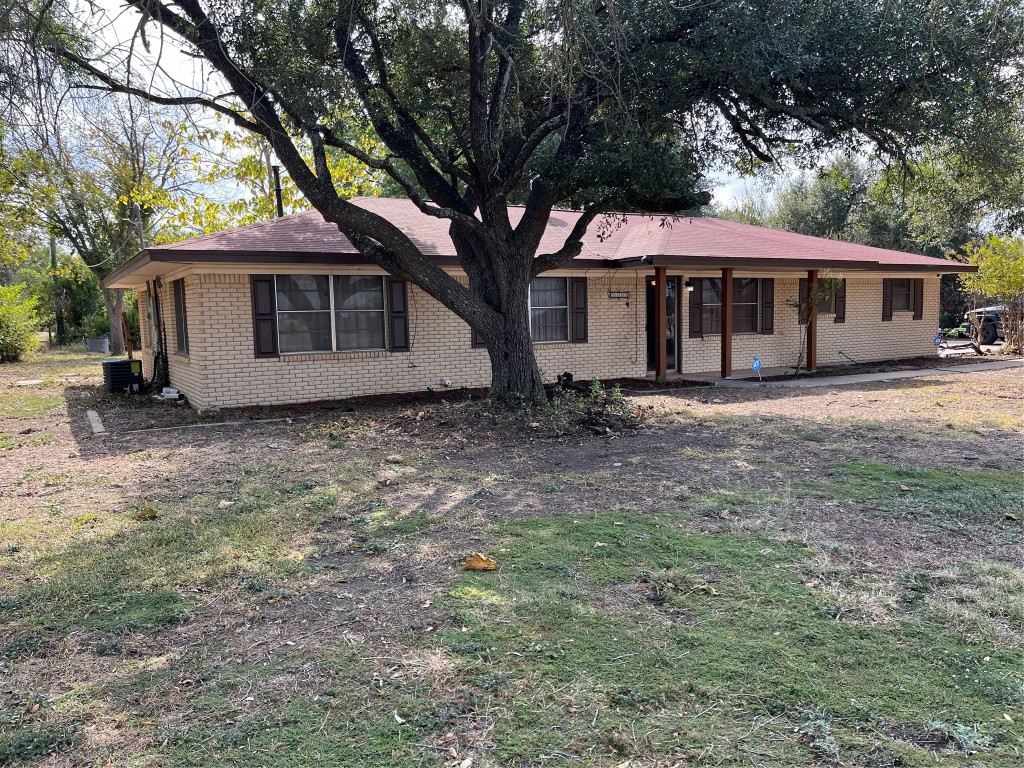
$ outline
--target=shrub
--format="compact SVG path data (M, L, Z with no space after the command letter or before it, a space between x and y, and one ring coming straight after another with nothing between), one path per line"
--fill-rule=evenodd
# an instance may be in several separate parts
M37 300L27 295L24 283L10 286L0 286L0 362L14 362L20 360L25 353L33 350L39 345L36 334L39 323Z

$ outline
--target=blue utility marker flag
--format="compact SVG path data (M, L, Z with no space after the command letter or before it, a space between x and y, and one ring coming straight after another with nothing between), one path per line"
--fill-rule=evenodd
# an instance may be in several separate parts
M762 369L762 363L759 357L754 357L751 367L753 371L758 372Z

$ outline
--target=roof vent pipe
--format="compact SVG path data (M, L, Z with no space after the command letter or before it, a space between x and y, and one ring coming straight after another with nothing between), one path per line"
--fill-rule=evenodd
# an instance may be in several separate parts
M280 174L280 165L272 165L272 170L274 185L274 189L277 212L277 217L280 218L284 216L283 203L283 198Z

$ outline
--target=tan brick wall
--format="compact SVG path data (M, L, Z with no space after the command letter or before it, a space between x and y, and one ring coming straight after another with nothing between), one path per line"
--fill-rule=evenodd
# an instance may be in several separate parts
M834 315L818 315L818 365L906 358L935 353L933 341L939 322L939 278L924 277L923 320L914 321L912 312L896 312L892 321L882 321L882 277L847 277L846 323L834 323ZM765 368L795 366L802 345L801 330L797 320L797 310L792 306L798 299L799 277L775 277L774 335L742 334L733 336L733 368L738 372L749 368L755 356L760 357ZM683 373L720 372L720 337L689 338L689 316L684 298L681 367Z
M205 299L199 275L185 275L185 299L188 331L189 351L187 355L177 352L177 334L173 291L170 280L162 280L159 293L159 310L166 337L169 374L171 385L188 395L190 404L197 408L209 407L206 379L209 374L209 361L207 350L212 346L205 331L203 303ZM143 348L144 373L147 381L153 376L154 349L148 346L147 296L145 291L139 291L139 297L141 337Z
M261 359L254 358L249 276L241 274L192 274L187 282L191 354L187 365L171 356L171 381L199 408L315 401L378 393L441 390L441 378L450 378L453 387L486 387L489 383L489 365L486 350L472 348L469 326L415 286L409 285L410 325L410 352L394 353L379 351L283 355L279 358ZM567 370L579 377L643 376L646 370L642 276L620 272L599 272L588 276L588 343L536 344L537 361L547 381ZM630 300L608 298L612 291L630 291ZM168 345L174 350L174 338L168 327Z
M254 357L249 276L244 274L190 274L186 278L190 349L188 358L169 353L171 382L198 408L229 407L336 399L366 394L441 390L441 378L451 379L453 387L486 387L490 381L486 349L472 349L468 326L415 286L409 285L410 323L410 351L405 353L371 352L301 354L261 360ZM588 344L539 344L534 347L544 379L550 381L566 370L579 379L643 376L647 373L645 275L634 271L595 271L588 273ZM847 323L835 324L830 316L819 317L819 363L845 362L844 353L859 361L913 356L931 353L939 309L937 278L925 278L924 320L913 322L911 313L897 313L892 322L881 321L881 277L853 278L847 283ZM766 367L794 365L801 342L795 309L787 304L797 300L798 277L775 277L775 334L734 336L734 368L745 369L756 354ZM681 369L683 373L714 372L720 367L720 338L689 339L686 299L682 299ZM173 299L169 280L162 281L161 312L166 321L168 349L175 350ZM152 373L152 351L145 351L147 377ZM609 298L610 291L628 292L629 299ZM144 316L145 294L139 294Z

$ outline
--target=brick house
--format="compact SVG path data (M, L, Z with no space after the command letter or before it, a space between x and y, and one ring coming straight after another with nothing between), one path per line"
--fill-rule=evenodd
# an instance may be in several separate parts
M932 353L939 314L939 275L972 268L939 259L776 231L717 219L634 216L597 236L598 223L592 226L581 255L564 268L540 275L531 286L531 320L537 360L546 380L568 370L578 378L714 373L726 378L758 356L766 368L793 366L802 351L805 365L913 357ZM138 290L146 374L151 372L156 348L164 339L171 383L201 409L336 399L360 395L489 385L489 360L466 323L411 283L395 280L363 259L347 239L313 210L224 232L146 249L108 276L106 286ZM465 283L444 221L424 215L407 200L364 198L355 202L384 216L407 232L423 252ZM795 305L808 283L824 272L843 279L842 287L803 329ZM574 224L575 212L555 211L539 252L557 249Z

